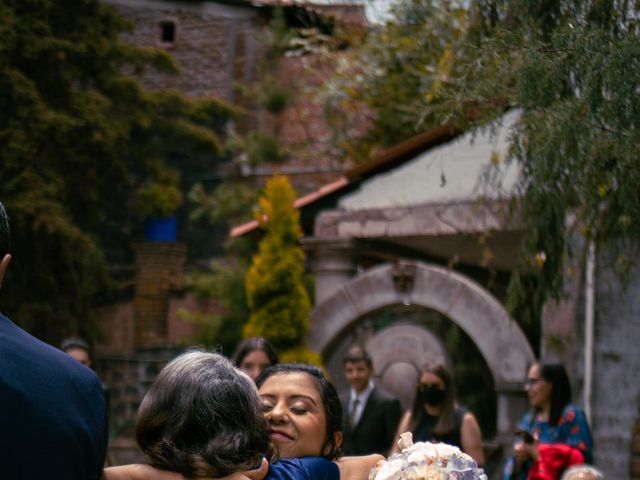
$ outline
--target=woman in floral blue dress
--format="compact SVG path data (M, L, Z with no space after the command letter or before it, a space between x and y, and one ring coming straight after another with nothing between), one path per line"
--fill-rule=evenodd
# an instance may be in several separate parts
M571 388L566 371L562 365L550 363L535 363L529 369L525 387L532 409L520 420L518 439L514 445L514 455L507 461L503 474L503 480L523 480L529 478L550 478L559 477L563 469L576 462L591 463L593 443L585 412L571 402ZM547 469L546 476L529 475L540 470Z

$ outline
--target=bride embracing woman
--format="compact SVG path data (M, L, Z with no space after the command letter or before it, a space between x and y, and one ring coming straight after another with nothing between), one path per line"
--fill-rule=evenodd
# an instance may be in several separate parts
M261 386L261 399L255 385L248 376L236 369L228 359L215 353L192 351L179 356L163 369L140 405L136 427L136 438L150 465L130 465L105 469L105 480L172 480L184 478L219 478L228 476L258 480L250 471L263 465L265 457L270 463L266 480L366 480L369 470L383 457L375 455L339 459L342 436L340 429L341 409L337 393L318 368L306 365L282 364L265 370L258 381Z

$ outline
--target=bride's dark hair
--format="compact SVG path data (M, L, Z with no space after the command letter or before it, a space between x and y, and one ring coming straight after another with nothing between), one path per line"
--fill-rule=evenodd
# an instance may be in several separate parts
M217 354L198 351L192 351L179 356L163 369L145 397L140 407L136 427L136 440L153 467L180 473L186 477L221 477L240 470L246 470L258 467L263 457L274 461L274 450L270 442L268 425L261 411L261 405L253 382L246 376L237 371L229 360Z
M326 420L325 437L325 441L322 449L321 456L328 460L335 460L342 456L341 444L336 439L336 432L342 432L342 425L343 415L341 403L336 390L332 383L328 380L321 369L313 365L298 363L283 363L267 367L256 379L256 384L259 388L265 383L267 379L275 375L295 373L303 373L309 375L317 391L321 398Z

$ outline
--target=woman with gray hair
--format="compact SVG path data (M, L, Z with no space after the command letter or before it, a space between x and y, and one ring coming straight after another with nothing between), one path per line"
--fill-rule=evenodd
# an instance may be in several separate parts
M602 472L592 466L584 464L573 466L566 470L562 476L560 480L604 480L604 476Z
M141 403L136 424L136 438L140 447L150 460L152 465L163 470L176 471L188 477L221 477L239 470L247 470L259 466L263 456L272 461L275 454L268 435L268 427L261 413L255 390L248 377L239 374L230 361L219 355L196 351L192 351L178 357L164 368Z

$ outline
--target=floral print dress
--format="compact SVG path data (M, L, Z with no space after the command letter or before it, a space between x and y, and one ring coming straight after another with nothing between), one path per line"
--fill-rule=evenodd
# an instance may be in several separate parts
M520 430L528 431L531 435L538 438L541 444L564 444L579 449L583 456L586 463L591 463L593 443L589 426L584 411L572 404L568 404L564 409L557 426L552 426L547 422L540 421L535 418L535 412L529 412L523 417L518 426ZM530 462L524 465L521 471L516 476L513 472L514 459L512 455L506 463L503 471L502 480L526 480L530 466Z

